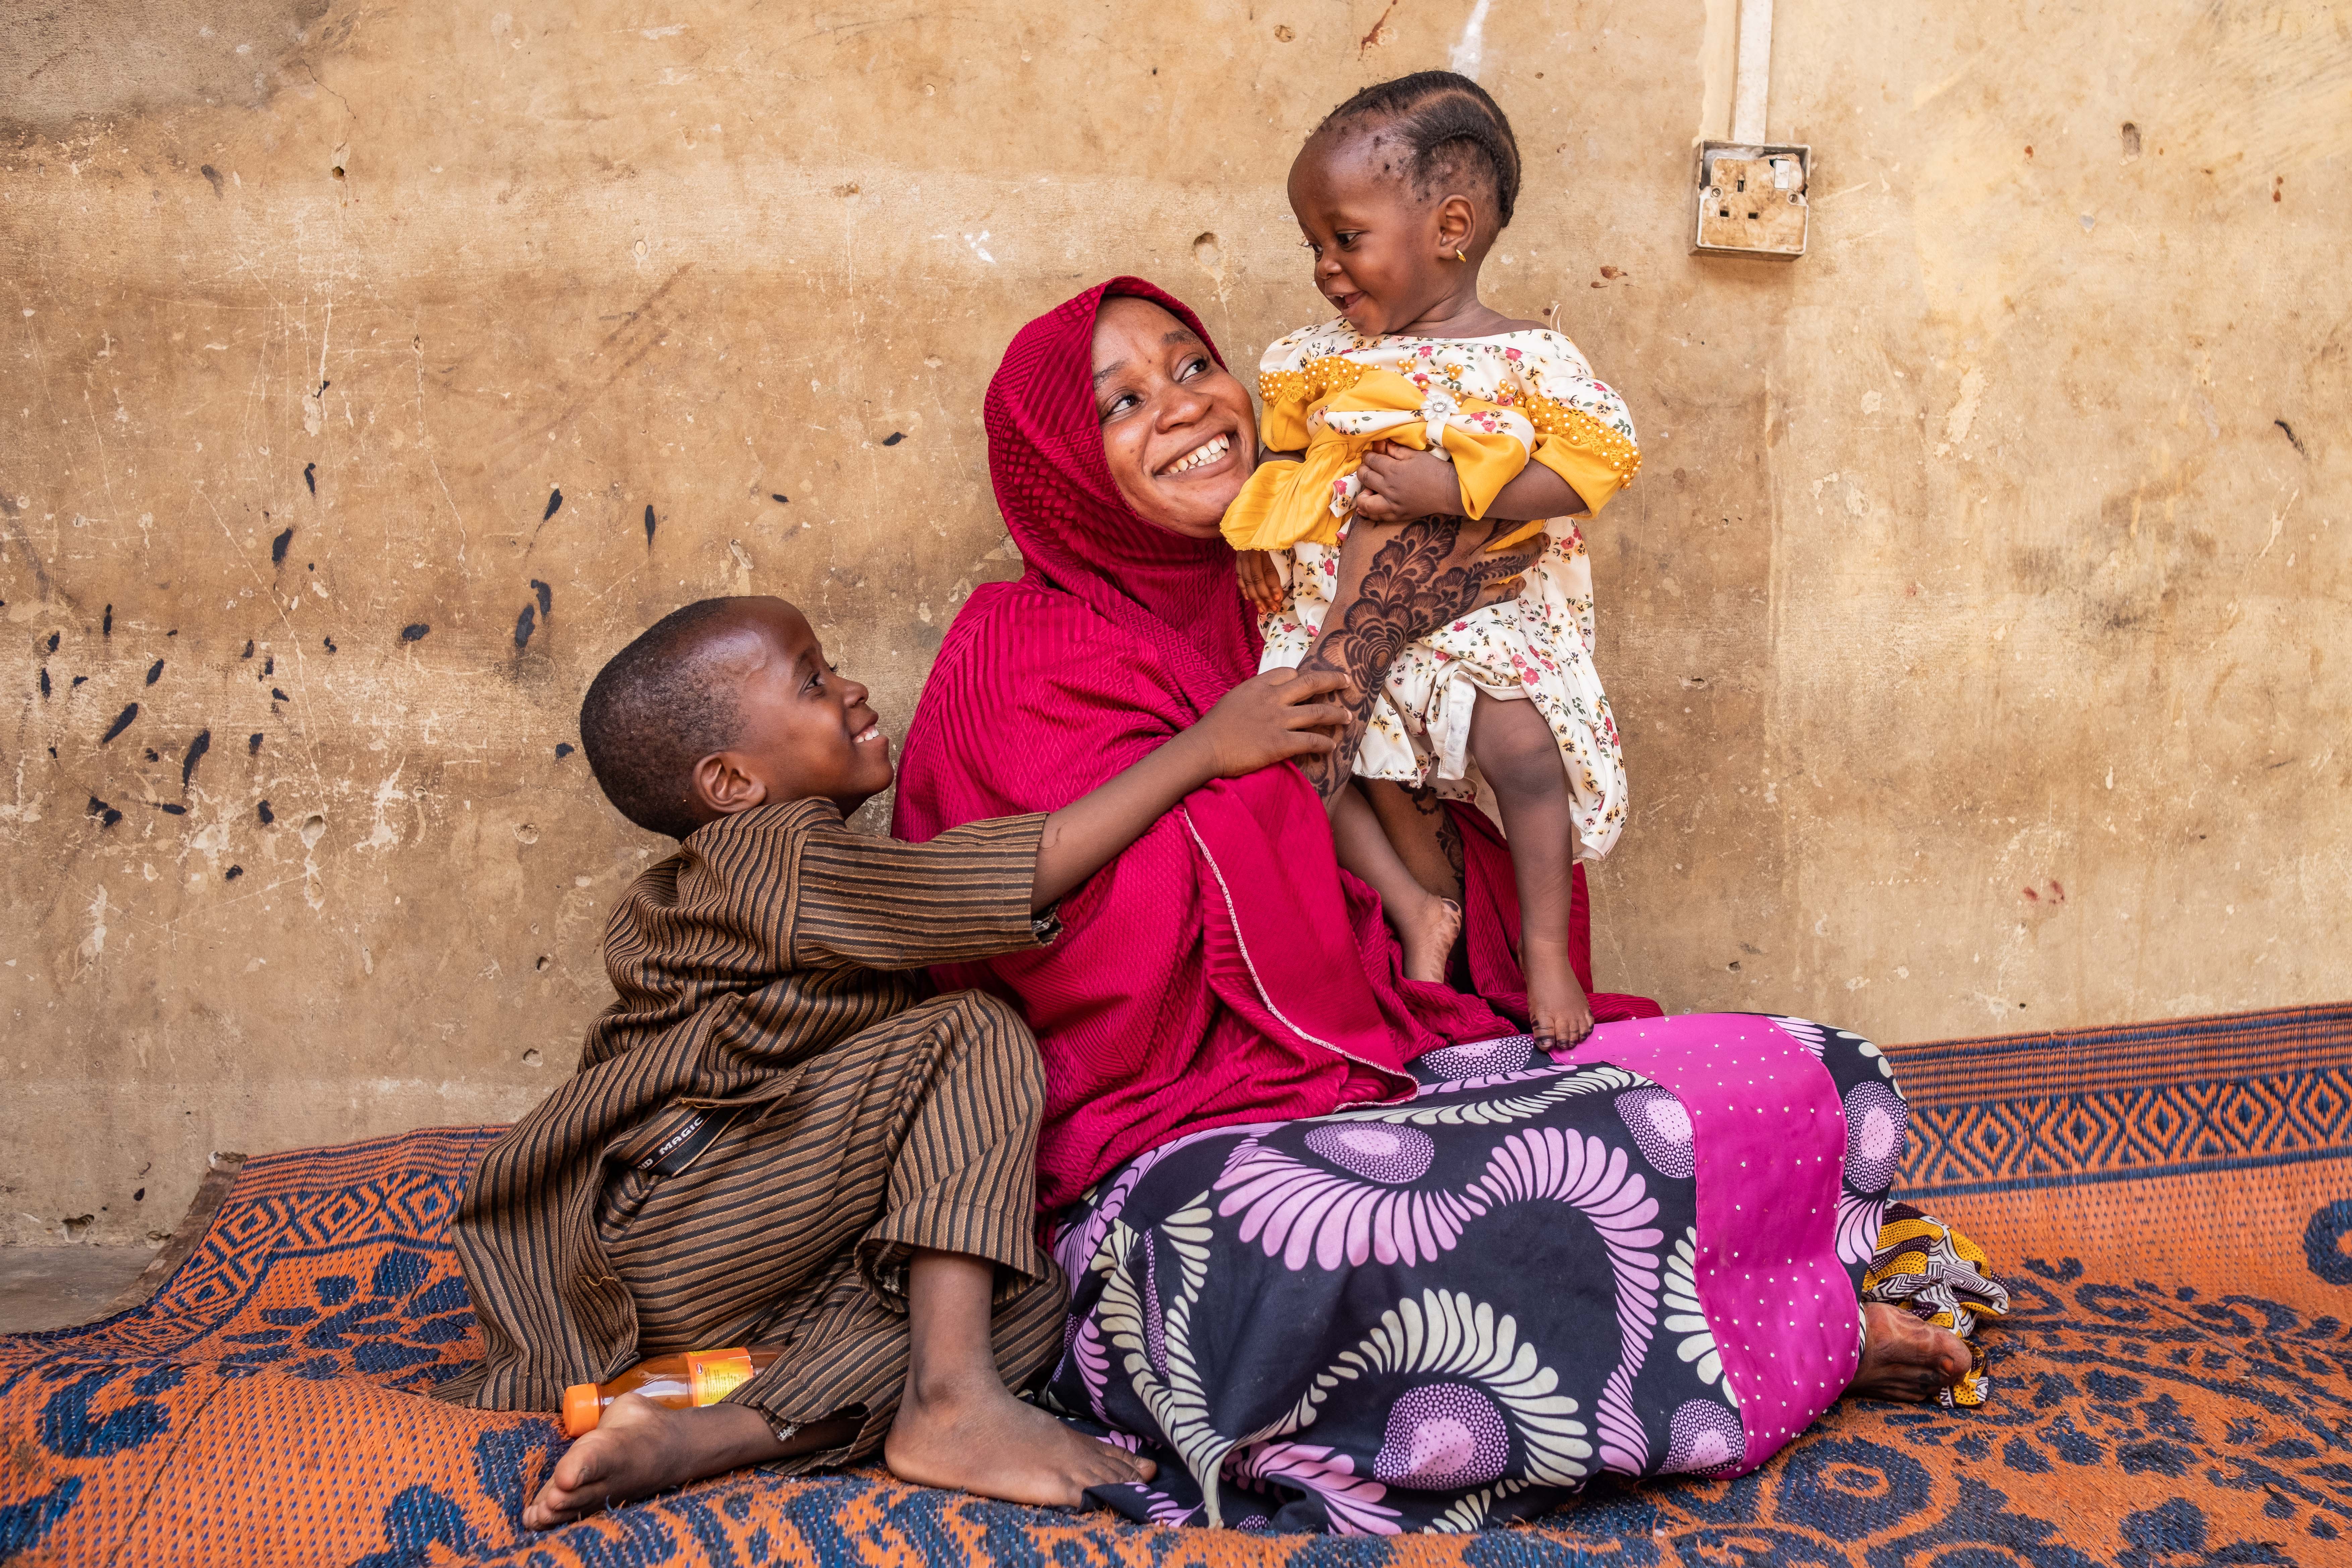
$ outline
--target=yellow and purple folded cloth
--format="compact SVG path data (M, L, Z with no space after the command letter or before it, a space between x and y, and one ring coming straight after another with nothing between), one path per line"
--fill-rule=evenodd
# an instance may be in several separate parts
M1533 459L1560 474L1593 512L1631 478L1640 460L1633 444L1588 414L1540 397L1522 396L1507 403L1461 395L1434 385L1424 388L1403 374L1333 356L1309 362L1300 372L1261 376L1265 405L1260 437L1271 451L1305 451L1300 461L1261 464L1224 515L1223 534L1234 549L1284 550L1302 542L1333 546L1362 489L1359 470L1366 451L1384 439L1435 454L1455 467L1466 516L1481 519L1497 493ZM1545 531L1543 521L1530 521L1488 547L1499 551Z

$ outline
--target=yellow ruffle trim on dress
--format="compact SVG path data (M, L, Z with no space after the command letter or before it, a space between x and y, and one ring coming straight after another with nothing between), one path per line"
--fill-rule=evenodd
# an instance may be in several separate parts
M1309 360L1297 371L1262 373L1261 439L1270 451L1305 451L1301 460L1261 464L1223 517L1223 534L1234 549L1284 550L1304 540L1328 546L1337 543L1339 517L1331 510L1332 485L1360 467L1364 451L1384 438L1426 450L1425 425L1409 420L1393 428L1352 436L1330 428L1314 416L1329 412L1418 413L1430 395L1400 374L1335 356ZM1561 476L1593 515L1639 471L1638 446L1595 416L1550 399L1506 392L1507 400L1449 399L1465 415L1490 411L1517 414L1532 427L1535 439L1531 453L1516 437L1447 426L1443 439L1459 474L1466 514L1476 519L1531 458ZM1505 550L1545 531L1538 520L1493 542L1488 550Z

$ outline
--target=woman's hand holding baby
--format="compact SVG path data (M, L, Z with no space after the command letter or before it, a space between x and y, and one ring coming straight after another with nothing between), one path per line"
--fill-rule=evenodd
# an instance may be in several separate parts
M1454 465L1432 453L1384 440L1367 450L1359 469L1363 489L1353 509L1359 517L1373 522L1409 522L1429 517L1462 515L1466 510Z
M1206 778L1237 778L1275 763L1307 754L1327 754L1337 747L1339 731L1349 721L1349 710L1334 703L1315 700L1340 690L1345 679L1331 671L1307 673L1282 668L1267 671L1233 689L1178 741L1202 748Z
M1369 449L1359 468L1364 489L1354 506L1358 518L1375 522L1412 521L1429 517L1465 515L1466 509L1454 465L1432 453L1385 440ZM1587 513L1586 502L1564 479L1542 463L1530 461L1496 493L1483 513L1485 520L1520 522Z

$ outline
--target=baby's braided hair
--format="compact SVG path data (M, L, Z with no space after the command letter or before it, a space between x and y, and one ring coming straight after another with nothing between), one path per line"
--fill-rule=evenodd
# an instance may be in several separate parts
M1433 70L1418 72L1366 88L1338 107L1317 128L1318 133L1342 129L1362 121L1375 122L1377 135L1400 141L1410 154L1407 166L1416 195L1426 195L1433 183L1465 166L1482 171L1493 185L1498 230L1510 223L1520 185L1520 157L1508 121L1495 100L1472 79L1451 71Z

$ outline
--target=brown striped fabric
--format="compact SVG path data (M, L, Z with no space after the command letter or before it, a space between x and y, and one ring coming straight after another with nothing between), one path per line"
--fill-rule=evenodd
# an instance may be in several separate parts
M1018 1383L1057 1349L1064 1284L1034 1241L1034 1152L1044 1089L1034 1041L1013 1007L982 993L930 997L921 968L1029 948L1040 939L1029 906L1043 815L974 823L919 846L849 833L829 802L762 806L704 826L634 884L609 921L605 956L618 998L590 1031L577 1073L487 1152L461 1203L453 1234L484 1334L488 1367L473 1402L489 1408L555 1408L567 1384L608 1378L647 1355L748 1342L780 1344L790 1352L730 1396L782 1421L807 1423L862 1406L867 1416L852 1449L803 1460L809 1466L871 1453L887 1429L905 1373L904 1263L911 1247L982 1256L1000 1265L995 1347L1009 1381ZM721 1129L707 1144L690 1134L716 1111Z

